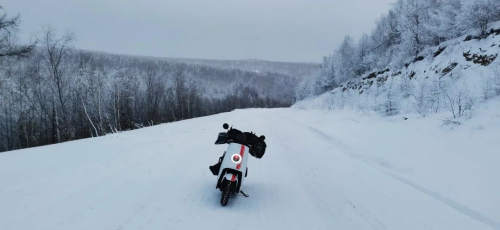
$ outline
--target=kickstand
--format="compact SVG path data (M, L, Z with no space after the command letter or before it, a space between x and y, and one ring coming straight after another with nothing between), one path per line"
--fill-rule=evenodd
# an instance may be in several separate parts
M240 192L244 197L249 197L249 195L245 194L241 189Z

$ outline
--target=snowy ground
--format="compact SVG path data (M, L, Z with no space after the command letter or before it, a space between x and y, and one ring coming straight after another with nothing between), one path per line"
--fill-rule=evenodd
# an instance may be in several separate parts
M500 103L491 102L462 126L442 126L439 116L420 118L410 115L408 120L403 120L403 115L387 118L345 112L301 111L290 109L265 109L244 110L147 128L103 137L17 151L0 153L0 230L60 230L217 229L392 229L398 230L423 229L500 229L500 117ZM268 148L263 160L249 159L249 175L243 188L251 197L233 196L225 208L219 205L220 192L215 189L216 178L209 173L208 166L215 163L226 147L213 145L224 121L246 131L252 130L267 137Z

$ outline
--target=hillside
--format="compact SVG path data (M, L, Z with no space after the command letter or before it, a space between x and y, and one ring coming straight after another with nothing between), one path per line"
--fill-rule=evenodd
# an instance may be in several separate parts
M162 58L169 61L200 65L204 65L216 68L233 69L238 69L247 71L260 72L269 72L283 74L295 78L299 80L305 77L310 75L318 68L319 64L315 63L302 63L280 62L276 62L261 60L254 59L242 60L215 60L193 59L164 58Z
M152 62L156 61L160 61L164 63L179 63L192 65L205 66L220 69L238 70L261 73L274 73L288 76L298 80L310 75L315 72L319 65L318 63L281 62L269 61L256 59L234 60L221 60L181 58L154 57L138 56L113 54L102 52L84 50L80 50L83 52L90 53L99 56L120 56L125 58L129 58L147 60Z
M291 109L258 109L242 110L108 135L100 137L35 148L0 153L0 230L49 229L53 230L166 229L347 229L366 230L378 229L399 230L444 229L465 230L500 229L499 199L500 187L497 151L500 147L500 102L489 103L489 109L482 109L468 124L455 128L452 132L433 117L422 119L412 116L406 121L400 116L386 118L377 115L366 116L351 112L300 111ZM242 188L250 197L232 196L227 207L219 206L220 192L215 189L216 179L208 170L208 166L215 163L226 147L213 144L225 121L239 129L265 135L268 148L263 159L250 158L248 176Z
M447 118L473 117L474 112L483 102L500 94L500 60L498 56L500 52L500 22L491 24L487 34L481 36L474 34L465 35L442 43L438 46L425 49L413 60L404 64L401 68L376 69L343 84L331 91L317 97L298 102L293 107L303 109L309 108L324 109L353 109L365 112L375 111L390 115L401 113L417 113L423 116L433 113L444 113Z
M80 51L67 46L72 39L65 35L60 37L48 30L48 39L39 43L33 53L24 58L4 58L0 70L0 148L0 152L97 136L168 122L215 114L241 108L270 108L290 106L294 100L294 92L298 79L287 75L274 72L259 72L228 68L218 68L202 65L180 63L154 58L149 58Z
M287 100L289 104L293 99L294 89L300 77L291 77L287 74L304 67L309 67L306 64L295 63L291 64L283 63L275 63L264 61L255 61L256 65L252 65L253 61L227 61L184 59L165 58L134 56L114 54L90 51L80 51L91 56L95 61L100 64L106 69L111 70L119 68L125 68L133 72L145 72L151 68L157 69L167 83L169 77L180 71L194 84L203 92L203 95L209 98L221 98L233 93L239 87L243 86L251 88L257 92L260 96ZM313 68L305 69L304 74L310 74ZM224 64L230 64L229 67Z

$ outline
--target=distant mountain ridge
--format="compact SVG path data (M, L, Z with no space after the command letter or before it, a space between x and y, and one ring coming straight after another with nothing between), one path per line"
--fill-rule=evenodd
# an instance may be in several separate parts
M221 68L238 69L248 71L269 72L273 72L287 75L293 77L297 78L301 78L306 76L310 76L318 68L319 64L317 63L307 63L285 62L279 62L256 59L230 60L222 60L200 59L171 58L170 58L163 58L163 59L175 62L181 62L191 64L204 65L217 68Z
M90 53L113 55L131 57L150 60L158 60L170 62L198 65L221 69L236 69L244 71L277 73L286 75L294 78L298 80L311 75L317 70L320 64L319 63L305 62L286 62L270 61L258 59L225 60L209 59L185 58L160 57L135 55L119 54L88 50L80 50L82 51Z

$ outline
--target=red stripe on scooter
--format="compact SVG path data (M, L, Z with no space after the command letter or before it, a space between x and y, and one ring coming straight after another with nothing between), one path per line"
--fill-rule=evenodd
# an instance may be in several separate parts
M239 169L241 168L241 164L244 158L243 159L244 155L245 149L244 145L241 145L240 155L242 159L240 160L242 160L240 164L238 164L236 168ZM233 173L231 181L233 181L233 183L236 179L236 175L234 174Z

